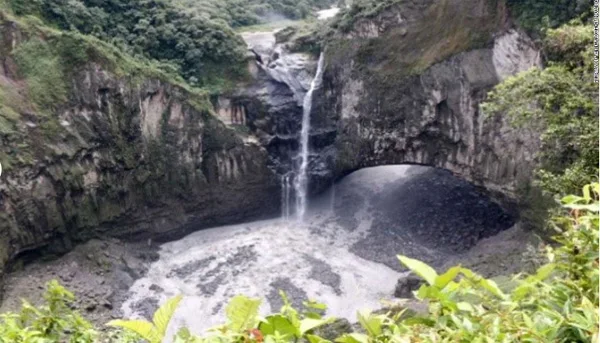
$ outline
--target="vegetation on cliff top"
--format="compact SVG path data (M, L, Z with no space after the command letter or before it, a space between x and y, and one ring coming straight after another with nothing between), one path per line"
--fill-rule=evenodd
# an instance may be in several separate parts
M116 46L129 54L159 61L182 76L187 82L194 86L208 86L228 80L238 80L245 76L245 44L232 28L242 26L257 24L286 17L296 19L307 17L313 9L331 5L335 0L254 0L250 1L232 0L223 1L209 0L111 0L107 1L89 0L3 0L6 6L19 16L32 15L43 19L46 23L62 30L70 30L93 36Z
M543 33L543 30L557 27L568 22L573 18L583 16L585 19L591 15L592 1L582 0L556 0L552 1L542 0L507 0L508 5L511 10L511 13L521 27L533 34L538 34Z
M589 182L597 182L599 173L598 145L599 129L598 86L594 79L593 26L576 21L555 29L545 30L543 43L547 66L543 69L535 68L507 79L492 91L483 109L487 114L508 115L516 126L532 127L542 131L538 170L535 184L551 197L566 192L573 192ZM538 216L545 220L547 207L540 199L540 195L534 195L536 203L532 204L531 214L534 220Z
M185 8L190 12L210 18L214 20L220 20L226 22L233 27L238 27L261 24L286 19L304 19L310 16L314 9L319 9L326 8L337 3L339 0L172 0L177 4Z
M68 131L61 128L56 111L74 96L72 86L75 75L85 67L99 66L134 86L149 78L161 80L177 86L189 93L189 104L204 112L209 106L207 92L211 90L192 87L175 72L159 62L144 58L134 58L112 45L92 36L73 31L63 31L50 28L35 17L16 17L0 11L0 25L16 32L15 37L23 37L13 42L7 40L2 56L14 62L16 68L9 70L16 79L4 78L0 80L0 136L3 148L0 152L0 159L6 169L25 164L31 165L36 159L42 159L55 153L52 144L56 142L73 142L66 135ZM23 116L33 125L25 126ZM13 36L6 34L3 38Z
M223 78L235 79L244 75L244 44L240 37L225 23L208 19L188 13L168 2L163 0L134 1L124 0L96 1L92 0L78 1L44 0L7 0L13 12L18 16L33 15L42 18L45 22L62 30L70 30L93 36L118 47L127 53L155 60L169 65L192 85L209 85Z
M227 322L211 331L204 337L195 336L186 328L180 328L172 341L180 343L213 342L278 343L304 341L312 343L329 343L334 339L338 343L482 342L598 342L599 270L599 206L600 184L585 185L581 196L572 195L562 198L562 213L550 222L558 233L555 238L558 245L541 247L548 261L531 275L513 275L510 282L500 285L460 266L453 267L440 274L422 262L399 255L400 262L426 281L415 294L418 300L427 301L428 311L423 314L410 314L401 308L381 315L364 312L357 314L361 330L336 337L319 337L317 329L334 321L321 315L326 306L315 302L306 302L304 311L298 311L291 306L283 293L284 305L280 311L262 318L258 313L260 300L239 296L234 297L226 308ZM123 342L138 342L161 343L165 338L169 322L181 298L177 297L167 302L154 314L152 322L141 320L118 320L108 323L110 327L121 327L123 331L108 328L101 333L70 308L74 296L54 282L50 282L46 296L47 304L37 308L24 301L20 312L0 315L0 342Z

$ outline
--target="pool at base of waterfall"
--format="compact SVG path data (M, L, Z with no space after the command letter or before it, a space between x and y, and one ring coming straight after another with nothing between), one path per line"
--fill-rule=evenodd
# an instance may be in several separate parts
M404 273L395 255L400 254L419 259L438 267L453 261L481 239L498 233L513 225L513 221L500 207L478 192L475 187L443 170L417 166L384 166L362 169L348 175L319 197L311 200L303 222L280 218L198 231L182 239L164 244L160 248L158 260L150 265L146 275L134 282L122 307L125 317L150 317L158 304L180 293L185 297L176 312L170 327L171 332L184 325L197 334L225 321L225 307L228 300L238 294L262 298L261 313L277 311L281 305L279 290L284 291L295 305L301 305L303 300L312 299L325 303L328 307L327 314L355 321L356 310L381 308L381 300L392 297L396 281Z

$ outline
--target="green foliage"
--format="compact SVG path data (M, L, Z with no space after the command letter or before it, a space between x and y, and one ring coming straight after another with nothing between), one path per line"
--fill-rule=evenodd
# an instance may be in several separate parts
M343 32L348 32L359 19L367 18L371 18L376 16L392 6L402 1L403 0L353 0L351 5L341 10L339 15L332 25Z
M591 25L573 23L556 29L548 30L544 43L549 60L547 68L530 70L509 78L495 88L482 108L487 114L498 115L507 114L516 126L527 126L543 130L540 158L540 167L537 173L538 184L545 190L552 194L564 192L573 193L586 184L597 181L599 160L598 159L598 89L593 76L593 29Z
M558 248L546 247L548 263L539 268L534 275L516 275L513 279L516 286L504 293L495 283L480 276L465 268L454 267L436 278L435 282L424 285L416 292L417 298L428 301L430 314L384 325L384 335L369 335L369 342L386 342L390 339L399 338L399 342L598 342L598 284L599 280L598 261L599 201L600 185L595 184L584 186L583 196L567 196L561 200L564 215L553 218L552 222L557 231L556 241L561 244ZM429 269L401 256L401 261L415 273L431 276Z
M545 29L557 27L567 22L573 18L583 15L588 16L591 14L591 8L592 2L585 0L557 0L553 1L541 0L508 0L508 5L511 10L513 16L521 26L530 32L538 34Z
M275 33L276 43L285 43L286 48L292 52L305 52L318 55L322 49L322 46L331 38L334 33L331 24L335 19L330 19L326 20L307 20L297 23L294 25L287 26Z
M52 111L59 104L65 101L67 96L67 88L60 57L49 45L38 39L32 39L21 44L14 50L13 55L15 60L19 67L19 70L23 75L27 84L29 95L33 102L38 106L40 110L47 113Z
M325 310L325 305L314 302L305 302L306 312L300 313L291 306L285 294L281 293L284 303L279 313L271 314L262 319L259 315L260 299L254 299L239 295L231 299L226 308L227 323L213 329L204 337L195 336L186 328L180 329L174 338L174 342L181 343L212 342L268 342L272 343L297 341L299 339L306 339L313 343L326 342L321 338L312 334L313 330L332 321L329 319L323 319L314 310ZM142 321L112 321L109 325L116 325L137 334L151 343L161 342L164 337L165 330L179 300L176 299L160 308L154 316L154 324ZM164 316L165 321L157 321L157 317Z
M240 27L261 24L286 19L304 19L308 17L314 9L320 9L329 7L337 2L336 0L175 0L176 3L194 13L198 15L207 15L214 20L220 20L226 22L233 27Z
M258 299L253 299L242 296L237 296L232 298L227 307L226 312L228 320L228 327L237 332L242 332L252 328L258 323L258 312L261 301Z
M77 313L70 309L74 300L73 294L66 290L55 281L50 281L47 286L45 297L46 304L36 307L24 300L20 313L5 313L0 316L0 342L30 343L53 342L90 343L96 342L98 334L93 328L91 324L86 321Z
M431 285L434 284L438 276L434 269L422 262L417 260L411 259L405 256L398 256L400 262L406 266L416 274L422 278Z
M88 35L92 35L117 46L128 53L141 56L173 65L186 80L194 85L207 85L225 78L238 78L243 76L244 45L240 37L225 23L190 14L164 0L112 0L108 1L86 0L67 1L63 0L10 0L14 12L18 15L36 15L63 30L73 30Z

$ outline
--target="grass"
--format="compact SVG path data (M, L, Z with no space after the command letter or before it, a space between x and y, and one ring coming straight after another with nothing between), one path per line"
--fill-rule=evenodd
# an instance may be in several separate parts
M24 76L30 98L37 106L38 111L44 113L50 113L54 111L58 105L66 101L67 95L67 86L60 57L47 43L35 38L24 42L17 47L13 52L13 57L19 68L19 72Z

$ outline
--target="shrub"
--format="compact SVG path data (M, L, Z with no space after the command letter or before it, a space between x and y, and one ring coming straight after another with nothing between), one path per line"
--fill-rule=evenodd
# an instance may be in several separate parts
M44 297L46 304L39 307L35 307L26 301L23 301L22 307L19 313L5 313L0 316L0 342L30 343L37 342L65 342L92 343L99 334L93 329L92 325L71 309L74 298L73 294L66 290L55 281L51 281L47 286L47 290Z
M542 144L539 155L540 163L537 173L537 184L552 195L576 192L584 185L598 180L599 153L598 148L599 125L598 118L598 86L594 83L593 68L593 27L574 22L556 29L548 30L544 43L548 58L548 67L544 69L535 68L507 79L490 92L488 100L482 107L486 114L509 116L516 126L535 126L543 131Z
M573 18L578 16L591 14L591 2L586 0L557 0L553 1L539 0L508 0L508 5L511 10L513 16L522 27L531 33L538 34L544 29L557 27L567 22Z

